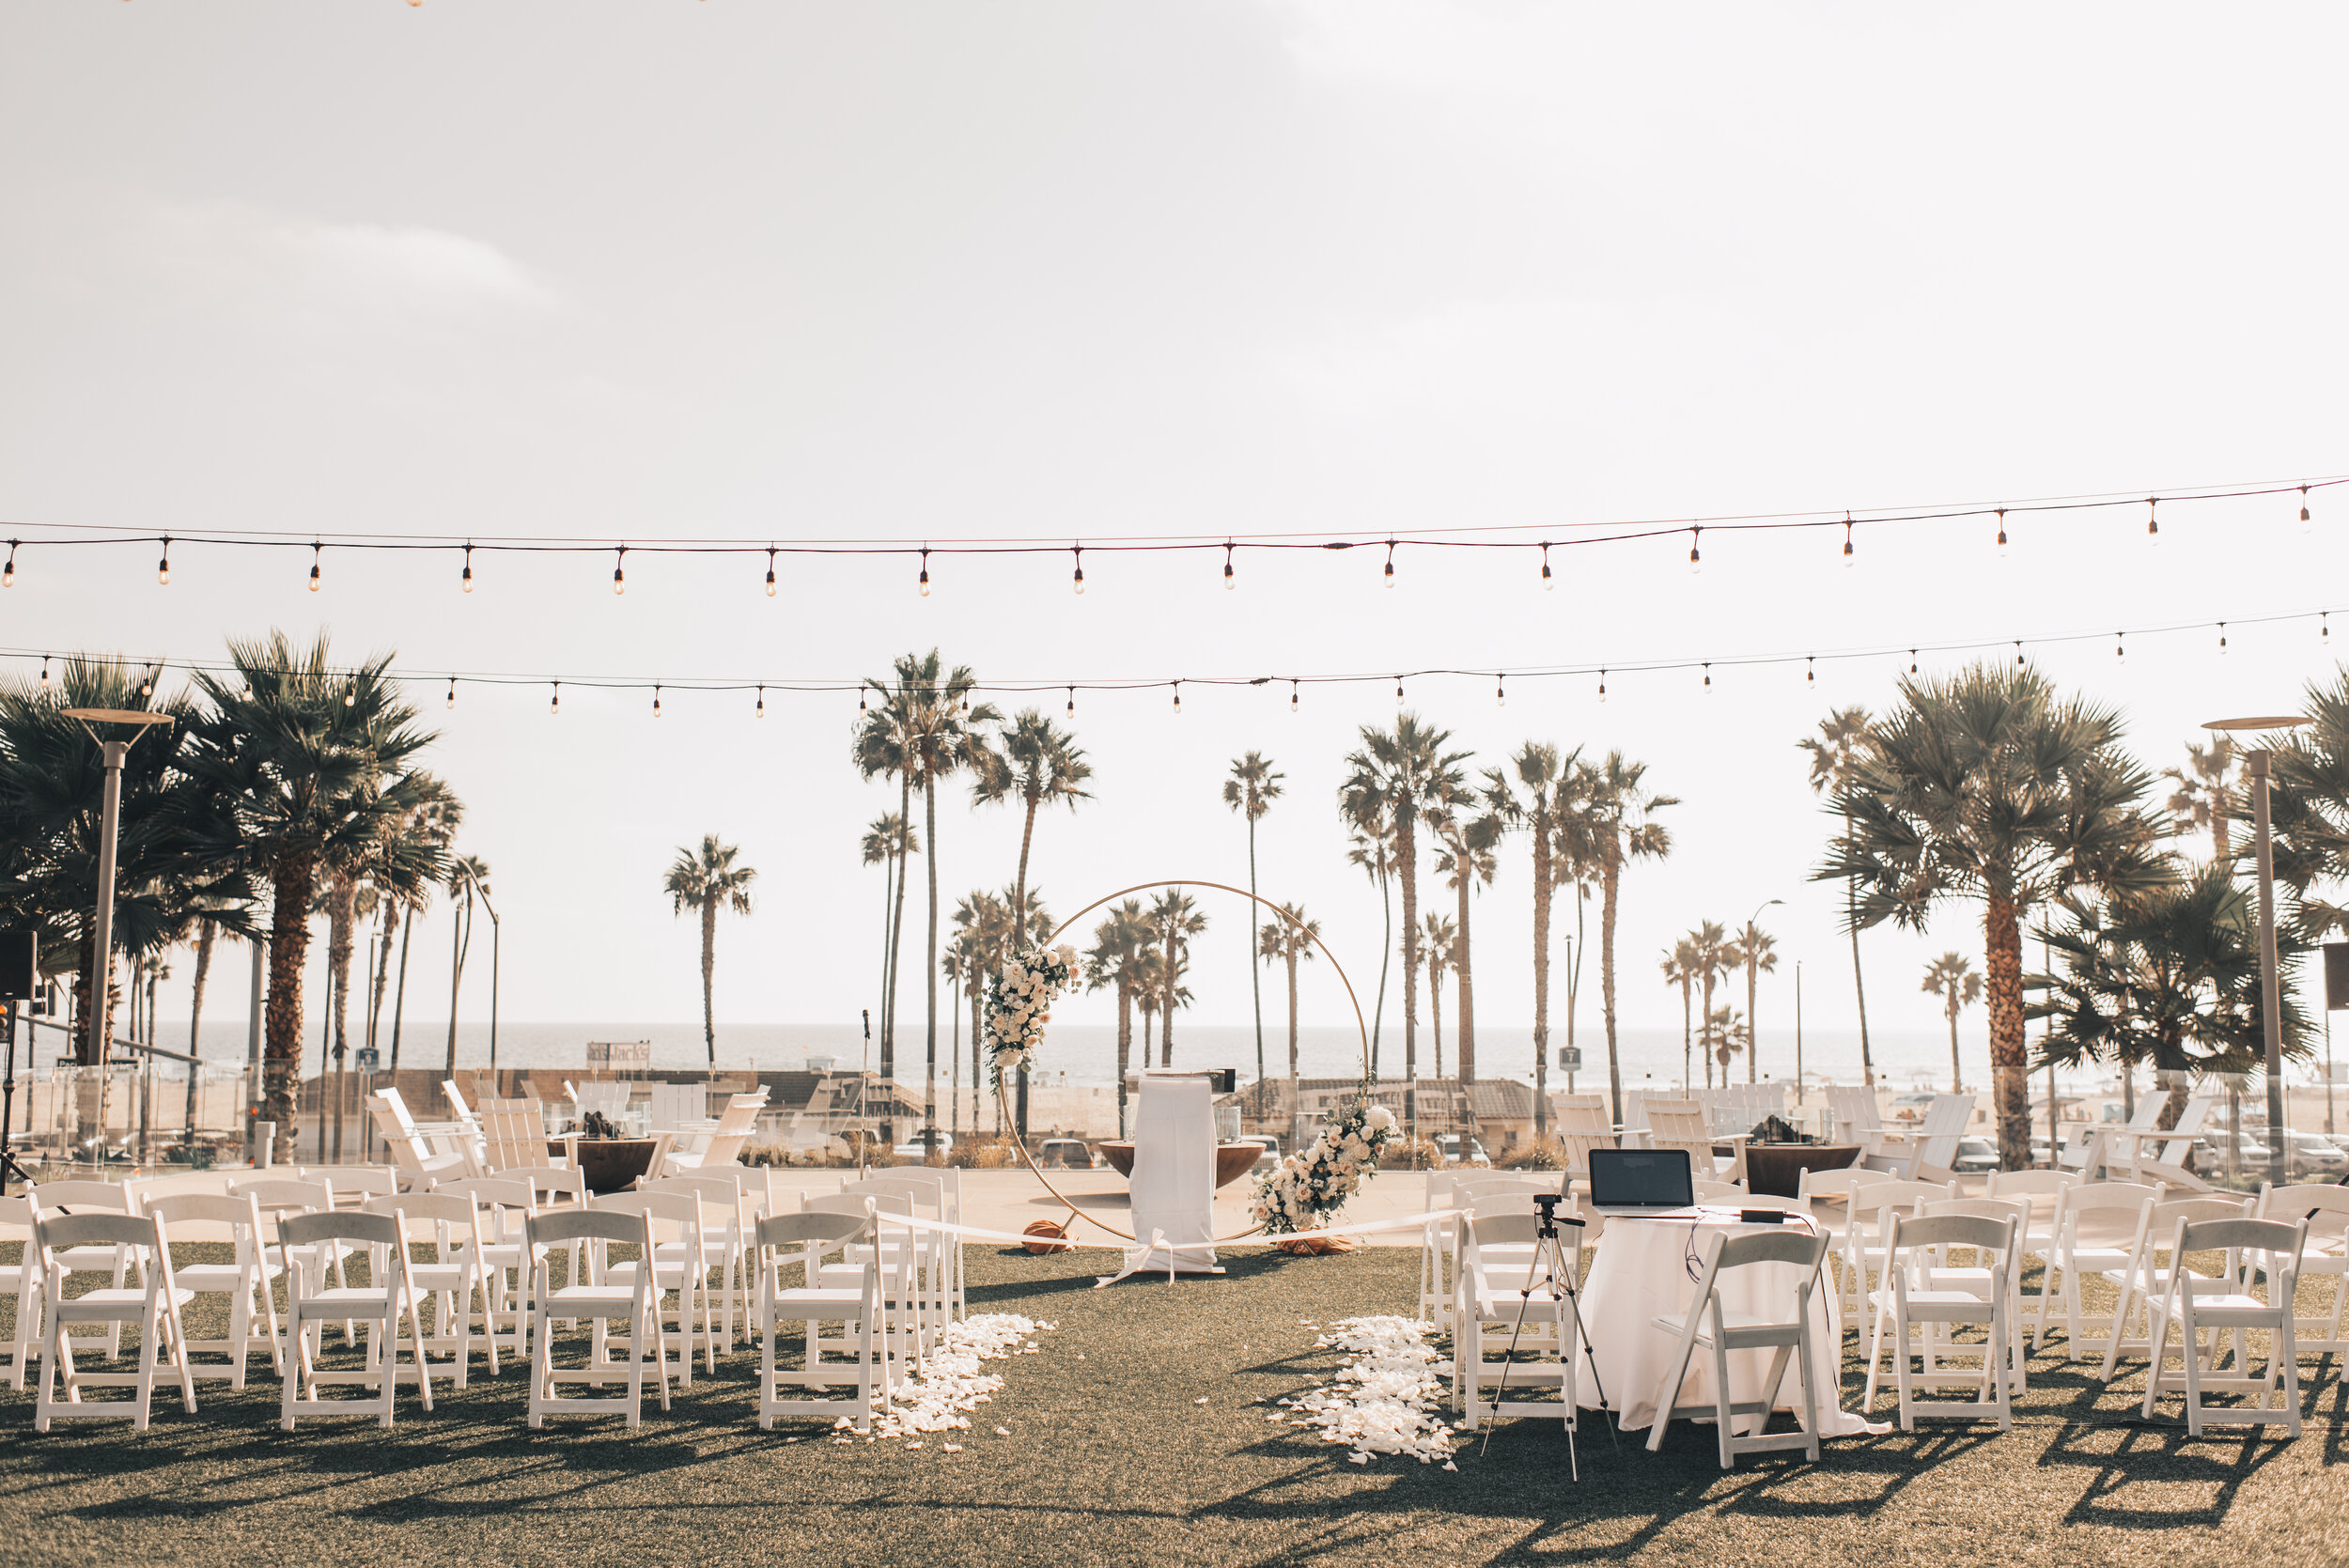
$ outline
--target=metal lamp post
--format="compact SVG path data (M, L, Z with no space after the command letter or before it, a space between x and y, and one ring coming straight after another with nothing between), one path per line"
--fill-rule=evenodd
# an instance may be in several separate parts
M2246 752L2246 772L2252 785L2259 902L2260 960L2271 1181L2280 1188L2287 1180L2286 1127L2282 1075L2280 990L2274 910L2270 794L2273 753L2263 743ZM2259 733L2305 726L2311 721L2295 716L2256 716L2206 722L2202 728L2220 733Z
M1756 972L1750 958L1749 963L1749 979L1748 1042L1750 1082L1753 1081L1758 1066L1758 1032L1753 978ZM1763 908L1783 906L1783 899L1771 898L1757 906L1746 924L1746 930L1752 930Z
M111 1056L109 974L116 883L122 769L131 747L148 727L174 723L173 716L144 711L94 708L68 708L60 711L80 722L101 749L104 770L92 945L93 974L88 977L100 1066L103 1066ZM128 739L105 739L92 724L127 725L132 730Z

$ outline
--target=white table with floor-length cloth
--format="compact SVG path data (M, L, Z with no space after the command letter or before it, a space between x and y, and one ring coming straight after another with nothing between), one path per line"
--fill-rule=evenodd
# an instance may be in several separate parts
M1734 1215L1696 1221L1612 1218L1607 1220L1582 1289L1582 1316L1599 1379L1624 1430L1645 1430L1657 1420L1660 1381L1669 1374L1679 1344L1675 1336L1654 1325L1656 1317L1681 1314L1692 1306L1711 1234L1737 1234L1766 1228L1736 1223ZM1839 1408L1842 1326L1831 1277L1823 1271L1811 1297L1812 1348L1822 1436L1858 1436L1890 1430ZM1791 1312L1802 1270L1791 1263L1768 1263L1730 1270L1720 1281L1726 1309L1781 1321ZM1734 1402L1756 1400L1775 1350L1754 1349L1729 1353ZM1710 1352L1692 1356L1675 1405L1709 1406L1715 1399ZM1791 1352L1777 1407L1797 1411L1801 1398L1798 1359ZM1578 1403L1595 1409L1601 1402L1590 1377L1579 1381ZM1750 1431L1753 1417L1738 1417L1738 1435Z

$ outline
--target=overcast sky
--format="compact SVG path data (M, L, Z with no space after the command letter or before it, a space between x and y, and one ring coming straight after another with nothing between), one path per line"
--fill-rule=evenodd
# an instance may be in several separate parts
M8 528L848 538L1396 532L2123 492L2344 472L2339 8L1185 4L161 4L13 7L0 32L0 505ZM633 556L623 598L603 558L489 556L469 597L450 557L326 554L323 592L303 592L308 552L180 549L161 589L150 548L24 553L0 606L0 645L193 658L274 625L416 668L566 676L856 677L933 644L990 680L1283 675L1697 659L2099 633L2032 652L2056 677L2124 707L2140 754L2164 766L2220 710L2271 710L2335 666L2313 623L2240 624L2331 604L2349 489L2300 531L2295 496L2166 508L2155 550L2138 509L2018 520L2003 563L1983 520L1861 530L1850 572L1831 534L1707 535L1703 577L1685 572L1686 540L1563 552L1549 595L1526 556L1407 551L1389 594L1375 551L1246 558L1228 595L1214 556L1090 556L1080 599L1064 558L936 561L930 598L898 558L800 563L767 599L762 559ZM722 923L721 1017L843 1021L874 1000L880 891L856 840L896 799L848 765L854 698L667 695L658 724L644 694L467 688L454 713L418 688L516 947L503 975L508 1018L682 1019L698 1014L697 931L659 893L674 847L715 831L761 871L757 914ZM1694 674L1515 683L1498 708L1490 677L1416 682L1409 704L1489 763L1529 737L1631 753L1675 796L1673 857L1627 879L1620 938L1627 1020L1677 1025L1656 955L1699 918L1735 924L1763 900L1818 1028L1851 1021L1836 893L1807 883L1826 830L1794 742L1833 706L1887 704L1907 656ZM1244 835L1218 794L1234 754L1268 752L1290 791L1259 831L1263 887L1317 915L1349 971L1376 978L1378 901L1345 859L1331 796L1357 725L1393 721L1391 686L1308 689L1294 718L1283 689L1079 695L1097 800L1039 824L1034 876L1058 910L1159 876L1244 879ZM1474 914L1481 1016L1530 1020L1528 875L1517 845ZM1927 939L1869 939L1879 1026L1937 1029L1919 969L1947 946L1980 954L1973 912L1952 906ZM967 809L941 802L946 898L1011 879L1018 816ZM1243 916L1225 899L1200 954L1199 1020L1244 1019ZM2192 624L2112 654L2113 628Z

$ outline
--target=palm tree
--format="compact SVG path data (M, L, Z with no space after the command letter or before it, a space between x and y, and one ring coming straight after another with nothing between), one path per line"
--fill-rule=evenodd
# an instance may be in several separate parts
M1528 741L1506 768L1486 769L1485 799L1491 815L1503 831L1523 831L1531 838L1533 899L1532 919L1534 1091L1534 1130L1537 1142L1548 1141L1547 1073L1548 1057L1548 957L1552 898L1568 862L1562 854L1571 834L1566 784L1579 752L1561 755L1556 746Z
M1659 970L1666 983L1678 986L1683 1000L1684 1015L1684 1089L1693 1082L1694 1063L1693 990L1698 979L1701 966L1698 951L1691 939L1684 937L1664 953L1659 962Z
M2114 711L2059 696L2043 675L2030 669L1979 664L1948 678L1904 678L1901 707L1872 726L1834 805L1851 826L1815 877L1853 878L1860 892L1855 918L1863 925L1890 920L1921 931L1935 904L1953 896L1979 900L1983 909L1991 1057L2002 1161L2009 1170L2030 1163L2020 932L2024 911L2084 884L2122 898L2158 886L2169 875L2152 846L2158 829L2140 805L2152 780L2118 748L2123 726Z
M1288 993L1288 1100L1292 1136L1283 1139L1284 1145L1293 1141L1297 1112L1299 1106L1299 1044L1298 963L1313 958L1315 940L1320 933L1319 922L1308 919L1298 905L1286 904L1280 906L1281 918L1265 923L1258 930L1258 957L1267 961L1281 961L1285 965Z
M1370 1076L1374 1082L1378 1080L1384 1001L1390 958L1393 950L1391 886L1394 864L1392 831L1383 813L1383 805L1374 797L1364 796L1346 800L1342 809L1349 822L1348 862L1361 868L1381 893L1382 917L1381 966L1371 1030Z
M1393 857L1402 893L1405 1077L1416 1081L1416 997L1418 968L1417 831L1420 821L1442 806L1461 787L1459 767L1470 753L1445 752L1450 734L1423 723L1415 713L1400 715L1392 732L1365 726L1359 731L1362 745L1345 760L1351 772L1341 788L1342 811L1357 823L1373 819L1374 811L1393 827Z
M1613 1120L1622 1122L1622 1085L1617 1027L1614 945L1621 877L1632 861L1664 859L1672 849L1669 830L1653 819L1655 813L1680 803L1676 798L1647 792L1644 786L1645 764L1628 761L1618 749L1610 752L1602 763L1579 765L1576 793L1580 821L1579 830L1598 867L1601 896L1601 970L1603 1015L1608 1041L1610 1080Z
M1723 1085L1729 1082L1729 1068L1737 1053L1750 1051L1751 1036L1749 1023L1729 1004L1725 1003L1708 1014L1700 1038L1707 1059L1708 1079L1714 1063L1719 1065Z
M716 923L721 908L747 917L753 909L750 889L759 874L754 867L735 864L739 847L723 844L716 834L705 834L697 849L680 847L663 880L663 890L673 900L673 914L683 914L689 908L698 912L701 929L701 969L706 1040L710 1072L715 1073L713 974Z
M1132 1013L1137 998L1147 998L1151 988L1151 928L1139 899L1127 899L1113 908L1096 928L1094 946L1088 950L1087 988L1114 987L1118 1011L1116 1071L1119 1137L1128 1136L1128 1079L1132 1041Z
M921 772L921 754L915 733L919 707L935 697L926 697L902 678L895 691L868 680L867 688L881 691L881 702L864 711L852 742L852 761L863 778L894 777L900 785L900 807L894 819L904 827L904 843L895 855L894 891L886 944L879 1071L883 1081L894 1082L897 982L907 877L911 854L920 852L910 822L911 790ZM874 826L884 829L893 817L884 815Z
M1857 706L1837 710L1819 722L1819 736L1801 738L1797 745L1810 754L1809 783L1816 795L1839 798L1850 779L1871 725L1868 709ZM1861 924L1857 918L1858 878L1846 877L1846 922L1851 942L1864 1085L1873 1088L1875 1081L1859 941ZM1842 813L1846 846L1850 844L1854 828L1849 813Z
M489 884L490 873L488 864L477 856L451 856L446 868L445 886L452 907L452 996L449 1017L444 1074L453 1076L456 1067L459 1003L462 971L469 954L474 905L492 892Z
M1458 1019L1456 1058L1459 1082L1465 1087L1474 1083L1476 1063L1470 915L1470 892L1478 880L1489 887L1498 866L1493 848L1503 828L1500 815L1489 812L1467 818L1449 808L1429 816L1429 828L1443 847L1436 858L1436 870L1456 893L1458 910L1452 966L1457 975L1456 1001ZM1464 804L1474 800L1473 791L1463 789L1459 798ZM1442 1076L1439 1052L1437 1077Z
M2215 859L2224 862L2231 856L2230 825L2233 770L2238 749L2232 737L2220 733L2208 745L2186 743L2187 765L2162 769L2161 777L2176 784L2166 803L2180 834L2207 828L2213 835Z
M1719 922L1704 921L1688 938L1697 960L1696 977L1701 990L1700 1018L1709 1020L1713 1016L1713 995L1716 985L1728 973L1730 955L1725 929ZM1709 1051L1703 1053L1706 1070L1706 1088L1711 1088L1713 1056Z
M1774 971L1777 962L1774 940L1750 919L1746 927L1736 934L1728 952L1732 965L1744 968L1746 976L1749 1004L1746 1015L1750 1033L1755 1030L1754 1020L1758 1017L1757 1003L1758 979L1759 973ZM1758 1039L1748 1052L1750 1083L1756 1081Z
M1453 970L1458 953L1459 938L1456 924L1450 918L1431 912L1423 916L1423 931L1429 992L1433 1046L1434 1078L1444 1078L1442 1064L1440 992L1443 977Z
M1002 714L990 705L969 706L976 675L965 665L945 673L936 648L926 656L903 655L894 664L894 684L867 683L880 697L880 708L859 732L857 757L868 776L910 763L923 787L925 809L924 835L931 849L926 862L927 929L923 970L926 988L925 1127L934 1130L937 1058L940 902L938 889L936 804L939 781L965 773L986 774L990 754L985 731L1002 722ZM870 759L886 758L894 749L903 753L904 762L867 764Z
M1188 951L1190 939L1206 931L1208 922L1189 895L1178 888L1167 890L1153 900L1147 915L1158 948L1160 1017L1160 1067L1171 1067L1173 1021L1177 1006L1188 1005L1189 994L1181 985L1189 967Z
M1027 876L1034 823L1040 806L1050 801L1064 804L1073 814L1081 800L1092 798L1081 786L1093 772L1070 733L1057 729L1038 709L1022 710L1000 736L1001 752L980 748L972 758L975 776L972 794L976 803L992 804L1016 795L1025 807L1018 871L1010 906L1015 928L1025 924ZM1023 1063L1018 1078L1018 1126L1026 1132L1029 1070Z
M1961 1010L1982 999L1982 976L1970 970L1970 962L1961 952L1950 951L1929 964L1923 973L1921 989L1940 999L1949 1028L1952 1067L1952 1094L1963 1092L1962 1070L1957 1025Z
M1249 890L1252 896L1258 890L1255 842L1255 825L1283 793L1283 774L1274 769L1269 760L1257 752L1250 751L1243 757L1234 760L1221 790L1226 807L1242 814L1247 828L1250 870ZM1261 1010L1260 967L1252 961L1252 1003L1255 1033L1257 1082L1264 1082L1266 1065Z
M445 858L463 815L463 806L443 782L428 774L418 774L419 804L410 813L400 830L422 852ZM428 877L402 904L398 970L394 998L393 1023L387 1066L393 1073L398 1070L404 1012L405 983L414 920L429 897L434 879Z
M299 649L280 631L268 638L228 644L238 683L209 672L196 677L214 712L191 748L190 775L231 815L236 846L248 867L270 879L273 893L265 1027L264 1118L281 1127L279 1158L290 1157L294 1121L293 1083L301 1062L302 981L310 940L308 920L314 889L325 869L399 828L428 798L414 760L432 739L388 675L389 655L372 656L355 668L336 671L325 635Z
M895 993L896 940L902 919L904 864L908 857L920 852L920 837L901 814L885 814L870 823L860 846L863 865L880 864L884 871L883 949L881 981L882 1002L883 1076L886 1079L894 1062L891 1043Z

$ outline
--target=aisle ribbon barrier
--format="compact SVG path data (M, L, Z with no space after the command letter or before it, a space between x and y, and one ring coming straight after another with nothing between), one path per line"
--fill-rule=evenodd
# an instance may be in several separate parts
M998 1241L1027 1246L1046 1246L1055 1252L1081 1248L1123 1251L1129 1250L1121 1242L1084 1242L1066 1237L1003 1232L902 1215L879 1214L875 1217L880 1223L974 1239ZM1381 1220L1260 1236L1266 1247L1294 1240L1309 1240L1388 1231L1418 1229L1471 1212L1464 1208L1451 1208ZM1253 1236L1213 1244L1226 1247L1259 1238Z

